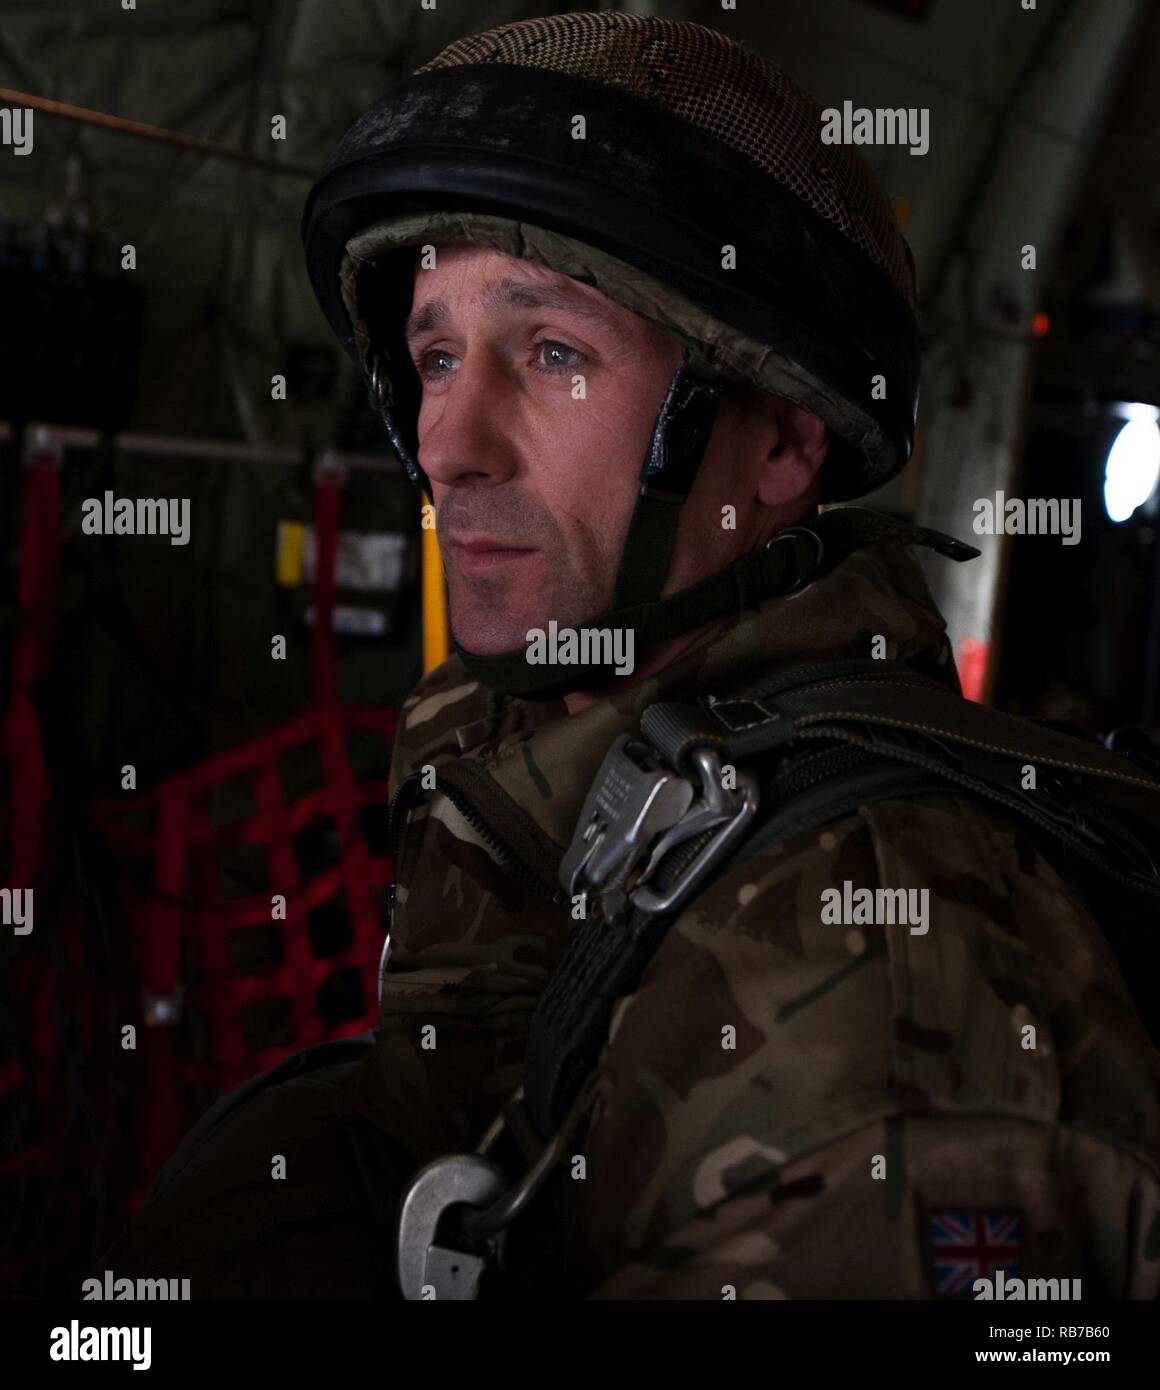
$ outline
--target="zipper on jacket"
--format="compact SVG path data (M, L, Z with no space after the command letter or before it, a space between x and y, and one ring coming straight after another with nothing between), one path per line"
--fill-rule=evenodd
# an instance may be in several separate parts
M548 882L504 841L488 823L472 800L445 775L436 788L451 801L484 842L496 851L507 868L540 895L557 905L565 899L563 889ZM397 867L401 840L417 790L421 790L422 773L412 773L401 782L391 802L388 815L388 841L392 860Z

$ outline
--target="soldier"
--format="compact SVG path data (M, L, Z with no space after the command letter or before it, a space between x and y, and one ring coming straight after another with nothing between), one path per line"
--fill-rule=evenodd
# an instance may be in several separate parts
M103 1268L190 1277L193 1294L763 1299L985 1297L994 1278L1079 1281L1083 1296L1154 1297L1160 1289L1160 1057L1123 976L1133 937L1113 948L1092 906L1096 858L1142 921L1154 919L1155 869L1143 839L1160 784L1127 757L968 706L913 544L963 560L970 547L864 509L830 507L874 490L904 466L912 445L919 365L914 264L885 199L853 149L822 143L819 108L772 66L710 29L609 12L524 21L455 43L351 127L312 192L302 226L313 287L338 336L362 364L394 449L435 506L456 650L405 701L393 758L391 836L397 874L375 1041L317 1047L226 1097L193 1129ZM1082 793L1082 775L1121 798L1111 821ZM1034 797L997 767L1044 773ZM527 1209L495 1216L514 1184ZM269 1181L272 1153L286 1155L287 1181Z

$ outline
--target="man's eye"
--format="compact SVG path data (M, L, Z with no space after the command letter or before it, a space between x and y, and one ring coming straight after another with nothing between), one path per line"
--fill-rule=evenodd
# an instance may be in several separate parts
M549 374L554 374L569 371L586 359L582 353L566 344L553 340L544 340L534 345L537 361L536 369Z
M445 350L431 349L420 354L416 364L420 377L424 379L446 375L448 373L433 365L436 360L441 358L453 360L453 355Z
M572 371L582 362L587 360L584 354L564 343L553 340L544 340L532 346L535 357L534 369L546 375L557 375ZM454 369L452 365L456 360L455 355L443 349L429 349L417 355L416 367L422 381L437 379L450 375Z

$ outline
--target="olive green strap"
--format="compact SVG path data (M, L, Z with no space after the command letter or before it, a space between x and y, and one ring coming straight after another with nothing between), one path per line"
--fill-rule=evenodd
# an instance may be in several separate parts
M642 602L627 608L607 610L577 625L587 629L633 630L636 657L650 646L751 607L772 596L795 591L836 566L849 554L864 546L884 542L927 546L958 562L980 554L977 549L943 533L903 522L864 507L834 507L796 526L777 533L762 546L726 568L667 598ZM559 666L529 664L526 649L483 657L454 644L468 675L490 688L526 699L551 699L581 688L612 683L618 674L613 662Z

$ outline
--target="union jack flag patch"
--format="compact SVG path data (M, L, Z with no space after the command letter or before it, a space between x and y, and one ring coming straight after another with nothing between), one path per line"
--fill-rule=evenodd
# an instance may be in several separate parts
M1006 1275L1017 1276L1023 1241L1023 1223L1019 1209L948 1208L926 1210L926 1231L932 1281L936 1294L947 1297L971 1295L973 1282L980 1278L992 1279L1001 1267Z

